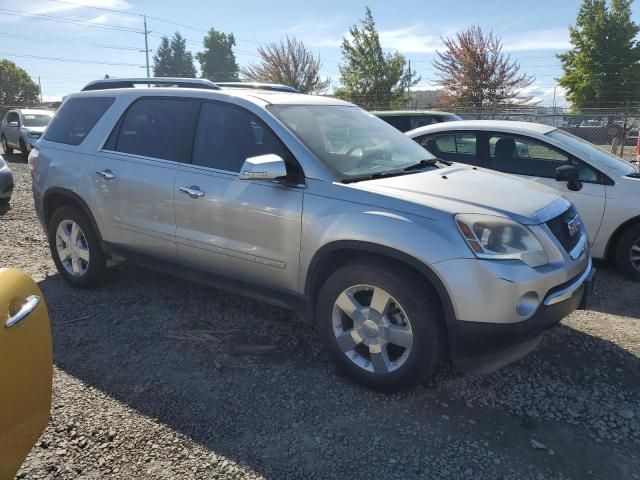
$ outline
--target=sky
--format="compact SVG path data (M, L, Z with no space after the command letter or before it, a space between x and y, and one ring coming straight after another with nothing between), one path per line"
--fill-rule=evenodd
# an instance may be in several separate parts
M187 46L194 53L202 49L202 38L210 27L236 36L236 59L241 66L258 61L257 48L261 43L276 41L291 34L320 56L323 64L322 75L331 78L334 86L339 86L340 43L349 28L364 16L365 4L371 8L384 50L402 52L421 77L416 89L436 89L437 78L432 65L435 51L442 50L442 38L475 24L501 37L504 51L520 64L523 72L535 77L535 82L526 90L544 105L552 105L556 78L562 74L557 54L569 49L568 26L575 22L580 0L450 0L446 1L422 0L367 1L325 0L321 2L263 1L245 0L241 2L210 0L186 0L167 2L148 0L0 0L0 58L7 58L26 70L35 81L40 79L44 101L60 100L64 95L80 89L89 81L109 75L113 77L146 77L142 13L148 15L149 49L156 49L162 35L170 35L177 30L187 39ZM562 88L556 88L556 105L565 105ZM640 22L640 3L633 12L635 22Z

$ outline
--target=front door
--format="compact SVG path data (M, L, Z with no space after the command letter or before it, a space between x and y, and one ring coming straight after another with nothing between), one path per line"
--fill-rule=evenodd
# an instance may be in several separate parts
M101 232L105 240L138 252L171 260L175 259L175 247L174 182L179 163L183 159L184 133L190 118L193 105L192 100L170 97L140 98L130 106L104 147L94 159L94 187L95 203L101 222Z
M37 284L27 275L17 270L7 269L0 269L0 467L0 478L5 479L13 478L16 472L47 424L50 410L52 390L52 350L49 318L44 298Z
M19 116L17 112L11 112L7 114L7 123L5 137L9 146L17 148L19 147L20 127L20 120ZM15 125L10 125L13 123Z
M586 227L591 243L593 243L598 233L603 218L605 207L605 185L601 183L599 173L591 167L563 151L541 141L527 137L498 133L488 135L489 147L489 163L491 168L502 172L514 174L549 186L558 190L575 205ZM568 190L567 182L555 180L555 171L557 167L569 164L576 166L579 172L582 188L578 191Z
M201 105L193 144L192 163L179 166L174 189L178 258L187 264L222 275L287 291L297 290L303 193L303 186L267 181L238 180L238 173L246 158L272 153L285 159L292 174L299 174L299 167L279 139L262 121L244 108L221 102L206 102Z

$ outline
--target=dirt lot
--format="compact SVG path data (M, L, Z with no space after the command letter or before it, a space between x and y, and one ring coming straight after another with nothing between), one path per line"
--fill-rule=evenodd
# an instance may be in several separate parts
M574 313L548 334L534 353L507 368L481 377L446 373L408 393L388 396L366 390L338 377L314 334L286 311L232 295L135 268L121 268L110 283L100 289L84 291L70 289L56 273L33 209L28 168L17 156L4 155L16 177L16 192L10 209L0 211L0 265L21 268L38 281L46 297L52 319L55 369L51 422L24 465L17 478L52 479L368 478L527 479L640 479L640 287L622 278L608 266L601 263L593 310Z

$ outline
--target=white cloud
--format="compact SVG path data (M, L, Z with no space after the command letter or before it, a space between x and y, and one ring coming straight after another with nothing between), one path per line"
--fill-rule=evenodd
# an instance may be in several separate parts
M70 0L70 3L60 2L60 3L48 1L42 2L34 2L27 11L36 14L47 14L57 12L79 10L88 7L95 7L126 11L132 8L131 4L124 0Z
M508 35L503 36L503 50L508 51L552 50L565 50L570 48L568 28L558 28L556 29L543 29L526 31L516 35Z
M543 85L536 81L533 84L526 88L521 90L521 95L529 95L533 96L533 101L539 102L540 106L552 106L554 102L554 86ZM555 87L555 102L556 106L561 107L566 106L567 102L565 99L565 95L566 91L561 87Z

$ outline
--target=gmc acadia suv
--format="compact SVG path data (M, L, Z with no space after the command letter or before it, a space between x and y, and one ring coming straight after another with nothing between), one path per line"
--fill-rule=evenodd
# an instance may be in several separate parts
M61 276L74 287L90 287L102 282L109 266L122 262L135 262L292 308L315 327L334 361L356 381L384 390L403 389L432 374L442 360L451 360L459 369L494 369L520 357L535 347L543 331L586 302L594 276L585 229L571 203L550 188L479 168L440 161L391 126L354 105L326 97L252 89L222 89L204 80L173 80L170 87L158 87L164 80L152 79L157 88L130 88L122 80L95 82L84 91L67 97L30 157L36 210L49 239L52 256Z

